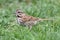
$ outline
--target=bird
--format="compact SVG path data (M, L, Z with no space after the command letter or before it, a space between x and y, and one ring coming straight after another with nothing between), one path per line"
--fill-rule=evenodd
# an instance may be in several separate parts
M36 25L39 21L49 20L53 20L51 19L47 19L39 18L28 15L21 10L22 9L18 9L16 10L16 14L17 22L21 25L25 25L23 26L29 27L30 31L32 28L32 26Z

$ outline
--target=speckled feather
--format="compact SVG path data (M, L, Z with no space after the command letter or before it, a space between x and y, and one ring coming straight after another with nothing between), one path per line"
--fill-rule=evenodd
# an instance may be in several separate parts
M20 25L24 25L30 28L31 29L33 25L36 25L37 23L37 22L45 20L52 20L50 19L44 19L38 18L31 16L30 16L26 14L22 11L19 9L17 11L16 9L16 14L17 20Z

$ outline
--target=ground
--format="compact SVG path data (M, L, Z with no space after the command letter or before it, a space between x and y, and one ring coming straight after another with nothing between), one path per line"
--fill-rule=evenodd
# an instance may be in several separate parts
M5 5L0 6L0 40L60 40L60 17L59 19L60 15L60 0L38 0L40 1L36 1L38 2L34 4L34 3L27 4L24 2L19 3L16 1L13 2ZM21 9L27 14L35 17L46 18L51 18L55 20L53 21L45 21L41 22L38 24L34 26L33 27L31 30L27 29L27 28L22 26L18 24L16 20L16 16L15 13L16 9Z

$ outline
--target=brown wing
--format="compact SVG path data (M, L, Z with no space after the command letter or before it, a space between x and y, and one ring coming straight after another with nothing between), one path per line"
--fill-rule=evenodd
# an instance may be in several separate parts
M31 16L24 16L22 19L23 22L31 21L35 21L39 19Z
M38 20L38 18L31 16L30 19L30 21L34 21Z

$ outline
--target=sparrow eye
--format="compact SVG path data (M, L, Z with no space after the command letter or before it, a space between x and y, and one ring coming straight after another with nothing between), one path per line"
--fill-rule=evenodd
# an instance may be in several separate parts
M19 11L18 13L20 13Z
M17 12L20 13L24 13L22 12Z

